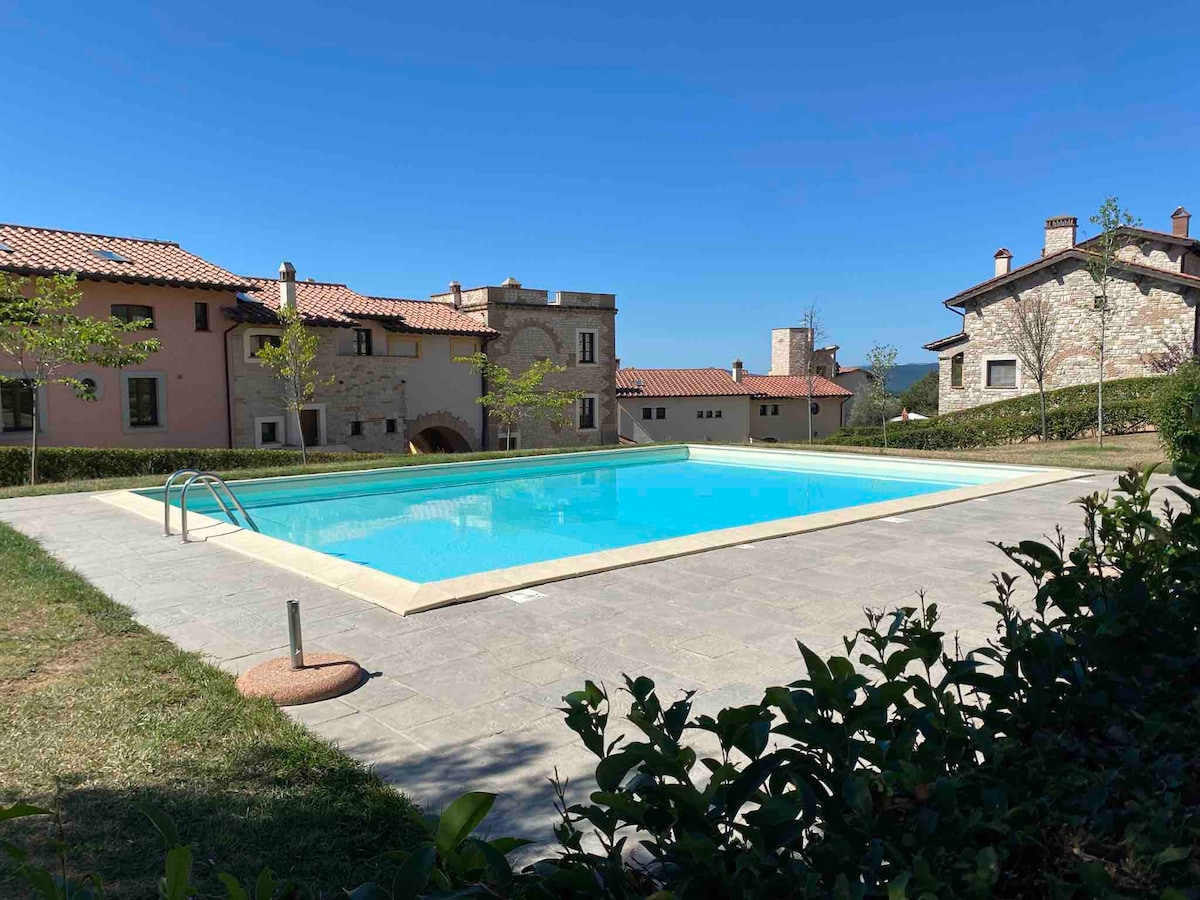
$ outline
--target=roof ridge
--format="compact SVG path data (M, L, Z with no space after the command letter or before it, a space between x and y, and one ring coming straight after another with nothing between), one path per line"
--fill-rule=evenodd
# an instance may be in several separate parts
M305 284L326 286L341 287L350 290L354 293L359 293L349 288L346 283L330 282L326 282L307 279L298 279L295 284L300 285ZM274 283L278 283L278 277L270 277L239 275L238 277L244 278L253 281L261 281ZM367 296L359 294L359 296Z
M59 228L54 228L14 223L0 223L0 228L14 228L45 232L75 235L86 237L94 237L156 244L176 247L182 249L179 242L162 239L116 235Z

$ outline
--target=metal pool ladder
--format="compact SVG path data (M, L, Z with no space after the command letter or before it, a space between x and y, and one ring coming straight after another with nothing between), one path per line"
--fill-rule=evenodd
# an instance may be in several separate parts
M183 468L171 474L164 485L163 493L164 515L164 533L169 536L172 534L170 526L170 490L176 480L184 476L188 476L181 489L180 503L182 543L188 542L187 508L187 499L188 489L198 482L204 484L222 510L233 524L242 527L242 523L238 521L230 507L218 492L217 487L223 490L245 522L253 531L258 532L259 528L237 497L222 478L214 473L193 468Z

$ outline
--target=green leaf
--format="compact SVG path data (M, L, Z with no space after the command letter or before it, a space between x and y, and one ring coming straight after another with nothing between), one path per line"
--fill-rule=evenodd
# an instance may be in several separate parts
M273 877L273 870L269 867L265 867L260 872L257 878L255 888L255 900L271 900L276 890L277 884Z
M393 900L413 900L420 896L428 881L437 859L437 848L432 844L421 844L405 861L398 870L393 883Z
M1190 848L1186 847L1170 846L1157 854L1154 858L1153 862L1156 867L1185 860L1190 856Z
M194 893L191 887L190 881L192 862L192 852L189 847L177 845L171 848L167 854L163 894L165 900L184 900Z
M865 777L859 776L850 776L843 784L842 796L847 805L862 818L869 819L873 810L873 803L869 786Z
M611 755L601 760L597 765L595 771L595 779L600 791L616 791L628 773L640 760L640 755L630 751L623 751Z
M391 897L386 890L376 883L372 882L367 882L351 890L346 890L346 896L352 900L391 900Z
M438 825L436 840L437 848L443 853L448 853L458 846L484 819L490 810L496 798L495 793L481 792L469 792L452 801L442 814Z
M163 811L146 801L137 801L136 806L150 821L162 837L168 851L181 845L178 831L172 819Z
M519 848L533 844L535 841L519 838L509 837L495 838L489 842L496 850L506 855Z
M51 811L43 808L34 806L20 802L18 802L9 807L0 807L0 821L4 821L23 817L39 815L50 815Z
M470 846L478 851L483 857L487 866L495 875L498 883L507 885L512 880L513 874L511 866L504 855L490 843L476 838L470 838L465 842Z
M249 895L234 876L225 872L217 873L217 878L225 888L227 900L249 900Z
M894 878L888 885L888 900L905 900L907 893L906 889L912 873L906 870Z

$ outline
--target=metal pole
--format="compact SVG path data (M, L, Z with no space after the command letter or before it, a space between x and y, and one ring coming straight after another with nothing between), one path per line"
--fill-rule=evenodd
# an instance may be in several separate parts
M303 650L299 601L294 599L287 601L288 629L289 633L291 669L297 669L304 668Z

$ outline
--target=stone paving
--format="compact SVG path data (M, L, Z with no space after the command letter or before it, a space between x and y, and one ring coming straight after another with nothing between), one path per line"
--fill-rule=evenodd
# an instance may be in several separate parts
M286 651L285 600L300 599L306 650L352 655L372 674L363 686L348 696L287 710L294 717L376 770L423 805L435 809L466 789L498 790L495 832L545 838L554 815L549 777L556 771L574 781L572 796L585 789L594 761L562 723L560 697L592 678L616 690L624 673L649 675L668 697L690 688L700 712L759 700L763 686L793 681L805 671L794 643L798 637L821 653L842 652L842 638L864 624L862 608L911 604L922 587L943 610L943 623L970 647L990 638L994 615L981 604L993 593L988 579L1007 562L988 541L1039 538L1060 523L1074 537L1082 519L1070 500L1113 484L1111 473L942 507L593 575L404 617L216 546L166 538L158 524L79 494L0 501L0 518L39 540L49 551L134 612L138 620L188 650L200 652L233 673Z

